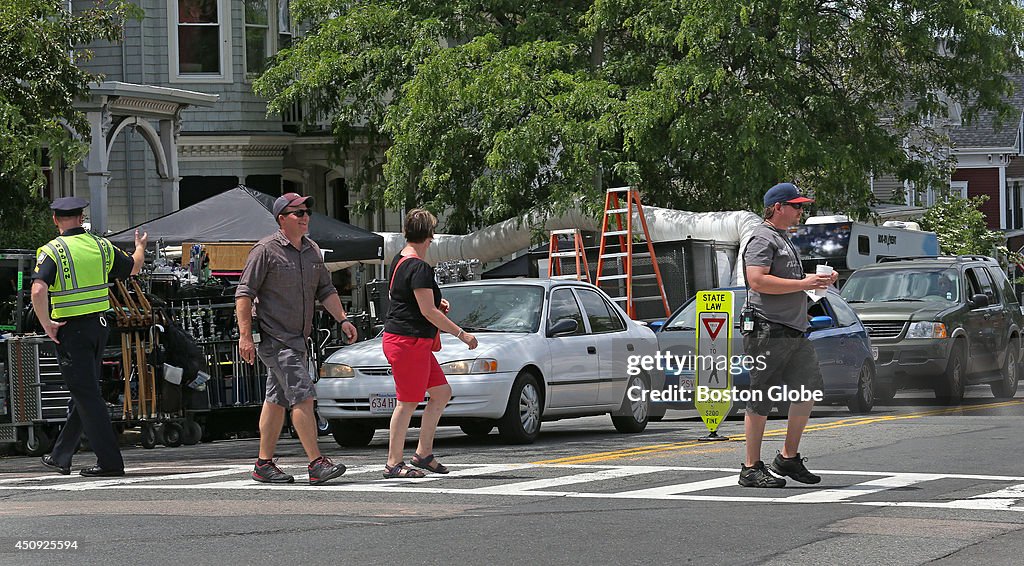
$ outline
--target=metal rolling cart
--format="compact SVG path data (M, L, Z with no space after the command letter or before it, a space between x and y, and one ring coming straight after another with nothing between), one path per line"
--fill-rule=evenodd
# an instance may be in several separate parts
M264 401L267 371L257 356L254 366L243 362L239 351L235 306L228 296L217 296L178 298L168 300L167 311L176 324L188 334L202 350L209 377L201 388L186 390L191 401L184 410L190 419L200 423L204 441L216 440L231 434L258 434L259 412Z
M14 445L18 450L30 455L40 455L48 451L60 427L66 420L67 404L70 398L61 377L54 343L44 335L23 335L31 306L30 295L30 270L35 264L35 254L29 250L0 250L0 444Z
M6 371L0 371L0 389L5 397L0 413L0 443L13 444L22 452L31 456L39 456L49 451L61 425L66 422L67 406L71 398L62 380L54 343L45 335L10 336L2 343L7 359L0 366L6 366Z

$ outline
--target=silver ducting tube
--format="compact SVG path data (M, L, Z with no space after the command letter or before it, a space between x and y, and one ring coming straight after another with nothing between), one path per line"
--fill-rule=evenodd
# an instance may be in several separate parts
M531 226L543 225L543 231L573 228L585 230L601 230L601 221L575 209L559 215L544 217L536 212L498 223L466 235L437 234L425 260L432 264L442 261L465 259L477 259L486 262L510 255L530 246ZM731 211L699 213L647 206L643 209L652 241L671 241L691 238L738 244L740 251L745 247L754 228L763 222L761 217L750 211ZM720 281L723 286L743 283L744 279L741 262L737 262L734 250L717 251ZM402 233L379 233L385 238L384 263L388 265L406 243ZM348 267L351 263L328 265L332 270Z

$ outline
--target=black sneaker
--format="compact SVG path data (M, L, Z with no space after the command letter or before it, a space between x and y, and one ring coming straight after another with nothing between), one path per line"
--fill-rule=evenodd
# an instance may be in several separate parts
M334 464L328 457L321 456L309 464L308 468L310 485L319 485L344 474L347 468L342 464Z
M741 472L739 478L739 485L746 487L773 488L780 488L786 486L786 480L773 476L765 467L764 463L760 460L750 467L741 464Z
M261 465L257 462L251 475L253 480L265 483L294 483L294 477L282 471L273 460Z
M783 458L779 452L770 465L770 469L777 474L781 476L787 476L799 482L807 484L816 484L821 481L821 477L808 471L803 462L807 459L801 457L798 452L794 458Z

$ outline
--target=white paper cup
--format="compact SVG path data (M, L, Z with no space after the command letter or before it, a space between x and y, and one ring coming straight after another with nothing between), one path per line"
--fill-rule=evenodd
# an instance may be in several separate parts
M816 265L816 275L823 276L831 276L834 270L831 266L825 265ZM816 289L815 294L822 297L827 294L827 288L825 289Z

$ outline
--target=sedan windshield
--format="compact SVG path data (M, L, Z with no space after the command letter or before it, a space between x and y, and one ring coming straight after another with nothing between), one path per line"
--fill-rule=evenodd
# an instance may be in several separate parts
M443 297L450 302L449 319L470 332L536 332L540 326L544 293L544 289L538 286L518 285L464 285L443 288Z
M954 304L958 303L960 294L958 281L959 277L956 269L936 268L930 269L871 270L856 272L848 279L841 292L842 297L849 303L886 302L938 302Z

